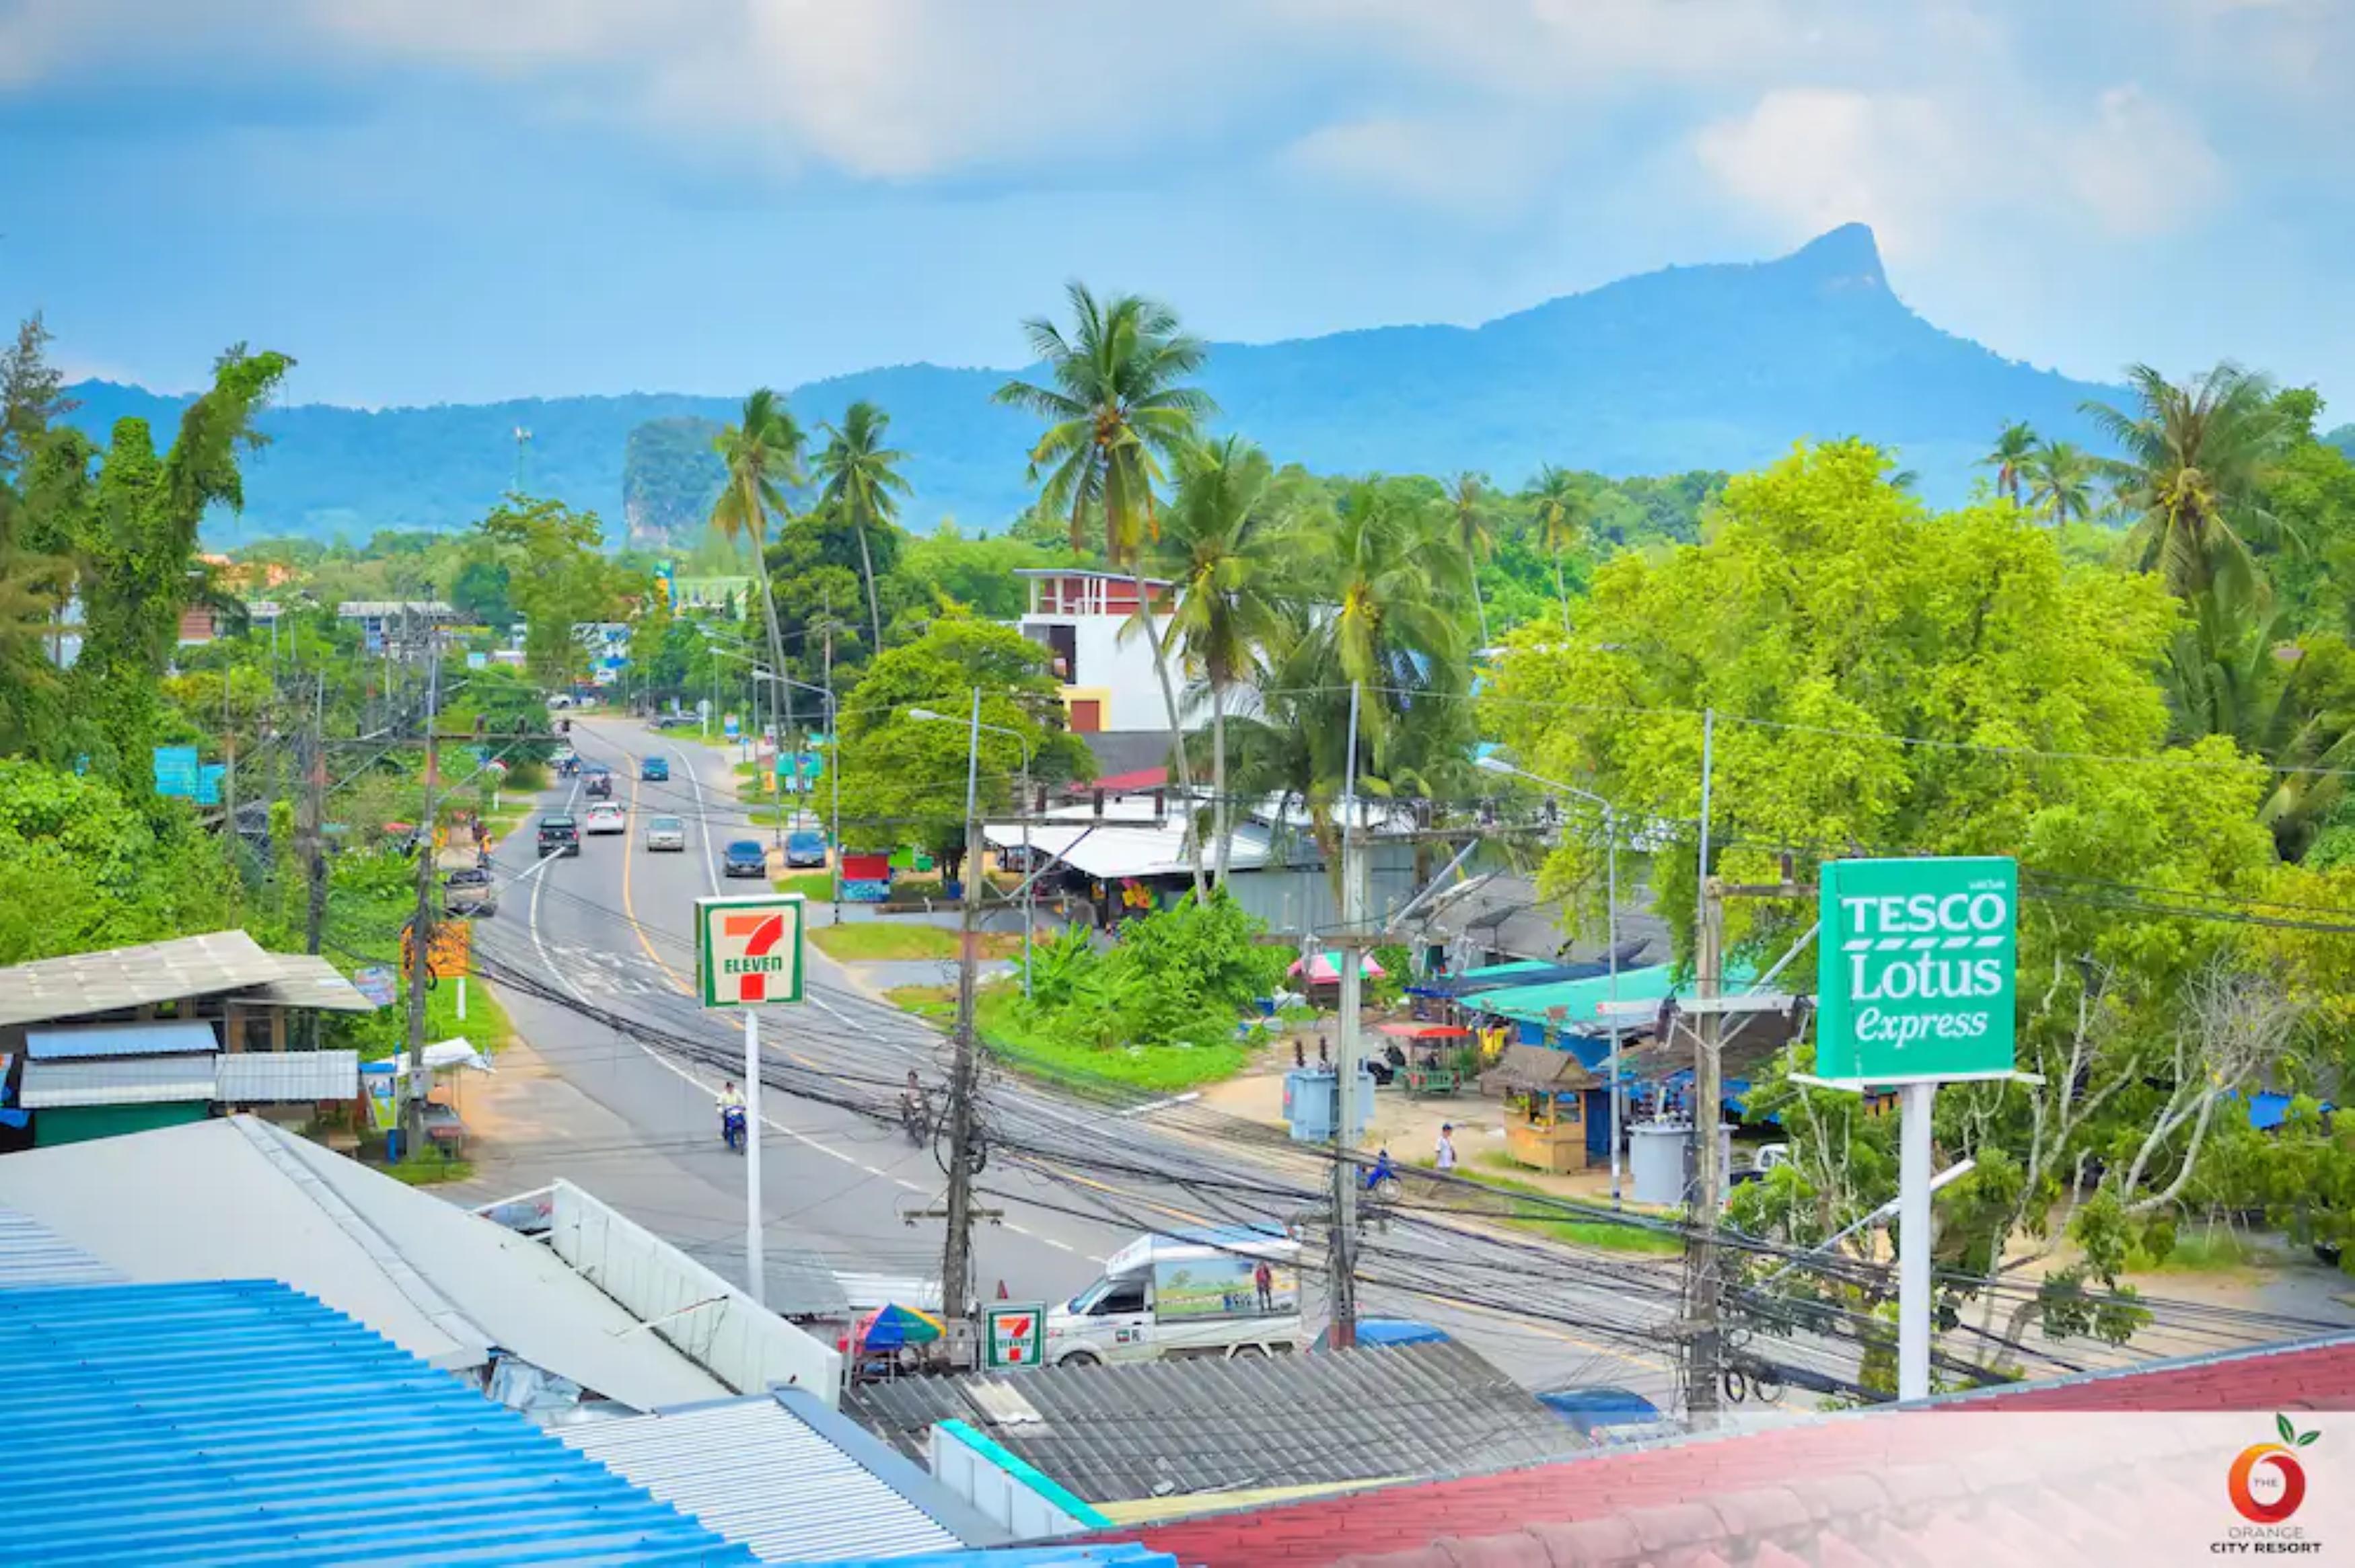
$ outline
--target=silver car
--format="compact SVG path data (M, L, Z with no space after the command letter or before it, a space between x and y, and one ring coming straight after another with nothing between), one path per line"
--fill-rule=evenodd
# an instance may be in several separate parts
M683 820L677 816L665 815L650 818L645 832L645 849L648 852L683 852L686 847L686 836Z

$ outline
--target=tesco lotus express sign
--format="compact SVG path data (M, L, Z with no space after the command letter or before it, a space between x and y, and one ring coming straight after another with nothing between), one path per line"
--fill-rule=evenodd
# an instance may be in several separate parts
M1834 861L1821 866L1817 1076L1876 1084L2008 1075L2014 1070L2018 887L2016 863L2007 857Z

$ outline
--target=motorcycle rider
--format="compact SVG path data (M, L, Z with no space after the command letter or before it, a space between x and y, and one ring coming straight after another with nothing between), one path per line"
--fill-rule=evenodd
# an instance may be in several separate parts
M723 1139L728 1135L730 1112L741 1118L745 1113L746 1102L744 1096L732 1080L727 1080L717 1097L717 1107L720 1118Z
M920 1116L928 1119L929 1106L918 1072L911 1067L908 1072L905 1086L901 1091L900 1107L902 1123L913 1132L918 1127Z

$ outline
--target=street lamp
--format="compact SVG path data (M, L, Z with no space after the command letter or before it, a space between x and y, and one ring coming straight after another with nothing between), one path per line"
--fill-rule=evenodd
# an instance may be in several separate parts
M1622 1128L1621 1024L1614 1007L1618 1000L1617 851L1617 810L1609 800L1593 791L1529 772L1491 755L1476 759L1476 765L1486 771L1513 777L1557 792L1590 802L1601 808L1607 844L1606 937L1607 948L1608 1000L1612 1005L1610 1073L1608 1096L1611 1154L1611 1193L1614 1205L1621 1201L1622 1175L1621 1139Z
M978 715L978 692L973 719L962 722L947 715L919 706L903 709L904 716L916 721L957 723L968 721L972 733L969 747L968 819L976 811L973 784L976 773L979 732L986 730L1013 738L1021 749L1023 872L1026 879L1022 886L1024 930L1023 988L1026 1000L1031 996L1034 895L1035 877L1033 874L1029 827L1031 747L1026 736L1015 729L980 722ZM969 875L978 878L982 868L977 864L967 869Z

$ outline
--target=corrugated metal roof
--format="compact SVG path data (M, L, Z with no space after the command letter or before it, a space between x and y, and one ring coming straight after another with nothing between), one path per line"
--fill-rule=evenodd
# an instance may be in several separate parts
M192 1020L158 1020L29 1030L27 1034L27 1055L35 1061L63 1060L214 1052L219 1044L210 1023Z
M106 1264L60 1237L31 1216L0 1206L0 1288L42 1286L120 1283L124 1277Z
M1027 835L1034 852L1051 855L1086 875L1097 878L1171 874L1188 870L1193 863L1186 828L1174 821L1167 825L1033 825ZM1239 830L1232 833L1229 864L1235 870L1256 870L1267 865L1271 853L1268 837L1255 830ZM990 844L1001 848L1020 847L1026 836L1021 824L986 824L985 835Z
M763 1562L820 1562L856 1558L888 1558L974 1545L815 1428L805 1412L816 1403L788 1404L788 1397L761 1396L642 1416L591 1423L559 1429L559 1438L688 1514L728 1540L746 1545ZM900 1457L858 1434L904 1485L938 1489L938 1484Z
M11 1557L49 1564L418 1563L750 1564L751 1555L345 1317L272 1281L0 1290L0 1512Z
M83 1061L27 1062L21 1080L18 1103L27 1109L211 1101L216 1094L213 1056L190 1054L178 1056L106 1058Z
M274 955L280 970L273 978L240 995L240 1000L252 1004L351 1012L373 1012L376 1006L327 960L314 955Z
M0 970L0 1024L27 1023L91 1015L184 998L216 994L269 981L282 973L282 959L262 949L244 930L239 929L20 964Z
M215 1058L216 1098L226 1104L276 1102L314 1102L353 1099L358 1093L358 1053L353 1050L321 1050L278 1053L229 1053Z
M1585 1451L1587 1441L1472 1350L1449 1342L1241 1360L1176 1360L1132 1366L1048 1368L980 1378L912 1379L861 1385L845 1393L844 1410L908 1453L917 1452L934 1423L963 1418L1089 1503L1299 1485L1327 1485L1533 1464ZM1303 1445L1303 1430L1327 1434L1317 1444ZM991 1407L1020 1416L999 1424Z
M893 1560L893 1568L1177 1568L1178 1559L1142 1542L1091 1541L1060 1542L1031 1546L950 1552ZM854 1568L850 1563L825 1565L828 1568Z

